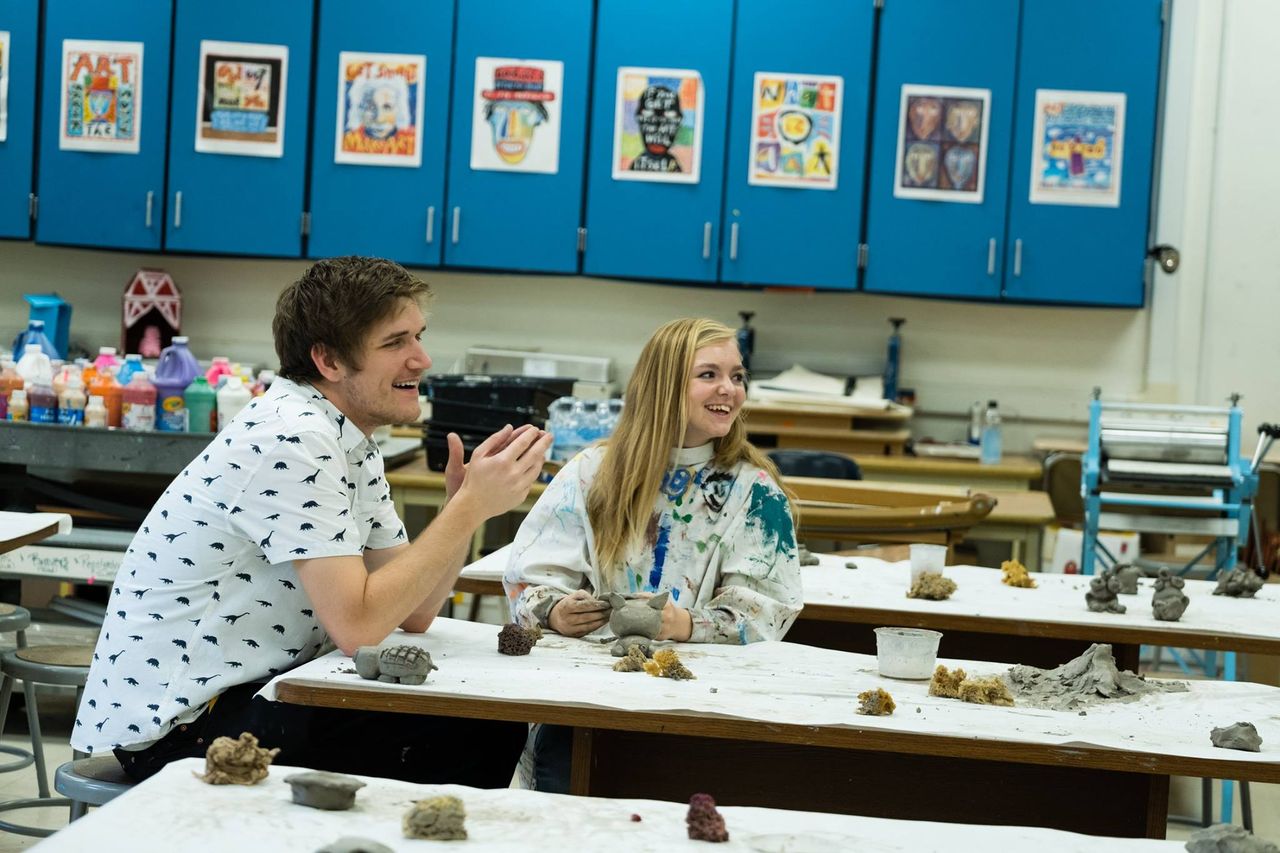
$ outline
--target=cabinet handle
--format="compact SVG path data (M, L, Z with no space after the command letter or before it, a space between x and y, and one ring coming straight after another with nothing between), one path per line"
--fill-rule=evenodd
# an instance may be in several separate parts
M455 245L459 243L460 235L460 207L453 208L452 225L451 242Z
M152 227L153 219L153 214L154 192L149 190L146 195L145 220L145 226L148 230Z
M425 241L428 245L434 243L434 229L435 207L430 205L427 210L427 215Z
M1014 268L1013 273L1015 277L1020 277L1022 268L1022 238L1015 239Z
M175 191L175 199L173 223L175 229L180 229L182 220L182 205L183 195L182 191Z
M993 276L995 272L997 242L995 238L990 238L988 247L987 272L988 276Z
M702 255L702 259L709 259L711 250L712 223L708 221L704 223Z
M732 222L730 232L730 260L736 261L738 253L739 227L739 223Z

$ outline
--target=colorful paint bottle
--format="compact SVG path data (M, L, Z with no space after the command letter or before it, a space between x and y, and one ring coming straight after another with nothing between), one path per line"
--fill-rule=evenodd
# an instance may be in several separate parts
M32 423L50 424L57 423L58 399L52 388L51 384L42 382L28 386L26 396L29 409L28 418Z
M186 414L186 426L188 431L199 433L216 432L216 394L204 376L197 376L185 390L183 397Z
M127 354L124 362L119 369L117 373L117 379L122 386L127 386L134 375L139 372L145 372L145 368L142 363L142 356L135 353L133 354Z
M113 374L108 370L100 368L88 388L89 395L102 397L107 412L106 425L112 427L120 427L122 423L123 390Z
M103 397L96 395L91 395L88 400L84 415L84 425L88 427L105 428L107 425L107 418L108 414Z
M67 379L65 389L58 395L58 420L59 424L74 426L83 425L85 419L86 397L83 384L78 374L73 374Z
M171 345L162 352L155 373L154 383L157 391L156 426L160 431L180 432L188 430L188 421L184 393L187 388L200 373L198 361L188 348L188 337L175 335Z
M240 377L235 375L228 375L222 387L217 393L217 425L219 432L252 400L252 394Z
M99 373L108 372L114 374L120 366L120 361L117 355L116 347L100 347L98 356L94 361L94 367Z
M25 385L24 381L16 370L15 363L10 359L4 359L0 364L0 420L7 418L7 409L9 397L13 391L23 389Z
M25 390L19 389L12 392L9 399L6 419L10 421L27 421L29 409Z
M147 378L145 370L135 373L130 381L121 391L122 413L121 417L122 425L126 430L137 431L150 431L155 429L157 389Z
M205 377L210 386L215 389L219 388L221 378L234 373L228 357L222 356L215 356L212 360L210 368L205 372Z

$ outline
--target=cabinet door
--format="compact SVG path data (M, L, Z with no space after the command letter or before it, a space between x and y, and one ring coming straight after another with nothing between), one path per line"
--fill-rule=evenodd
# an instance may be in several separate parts
M748 284L783 284L853 290L857 283L857 245L860 235L874 11L873 3L842 0L812 0L801 15L778 15L774 0L738 0L734 53L728 164L721 245L721 281Z
M458 8L444 261L446 265L564 273L578 272L577 236L581 220L583 165L592 15L592 0L460 0Z
M126 0L108 4L77 0L47 0L45 16L36 239L41 242L151 250L160 248L164 184L167 103L169 99L171 0Z
M864 285L867 291L974 298L997 298L1000 294L1005 223L1019 10L1019 0L889 0L882 12L867 219L868 254Z
M310 204L311 220L308 254L313 258L352 254L386 257L415 266L439 265L444 202L444 176L454 11L454 0L321 0L319 18Z
M1143 302L1162 31L1160 0L1090 0L1072 5L1069 16L1047 4L1031 2L1024 4L1005 281L1007 298L1037 301L1139 307Z
M652 279L716 281L733 21L733 0L652 0L641 5L627 0L600 0L594 75L586 218L587 234L584 269L588 274Z
M250 255L300 257L309 104L313 10L312 0L219 0L178 0L174 39L173 99L170 119L169 202L164 245L169 250Z
M0 183L0 237L27 239L30 235L30 195L32 188L35 128L34 114L36 85L38 0L13 0L0 5L0 174L5 178Z

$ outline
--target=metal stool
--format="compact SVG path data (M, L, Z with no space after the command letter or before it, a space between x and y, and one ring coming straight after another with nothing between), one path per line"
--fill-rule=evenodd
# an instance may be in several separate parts
M78 709L92 658L93 647L85 645L52 645L22 648L4 654L0 661L0 672L3 676L3 686L0 690L0 734L3 727L14 680L22 680L37 777L38 797L17 799L0 802L0 812L47 806L70 806L71 800L50 796L35 691L35 684L72 685L76 686L76 705ZM0 830L31 836L44 837L52 834L55 830L22 825L0 820Z
M57 792L71 799L70 816L71 822L85 815L88 805L101 806L128 790L134 784L124 771L113 753L67 762L58 767L55 773L54 786Z
M30 624L30 612L24 608L10 604L0 604L0 633L16 632L16 642L19 649L26 648L25 630ZM0 773L21 770L31 765L34 760L33 752L17 747L0 745L0 753L16 756L17 760L0 765ZM7 714L11 690L11 686L3 675L0 676L4 684L0 695L3 699L3 704L0 708L0 733L2 733L4 721Z

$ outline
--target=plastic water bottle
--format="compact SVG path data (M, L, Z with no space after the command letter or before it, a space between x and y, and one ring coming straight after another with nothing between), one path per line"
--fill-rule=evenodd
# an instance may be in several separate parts
M1000 462L1002 457L1002 444L1001 417L995 400L990 400L984 415L980 446L980 462L984 464L994 464Z
M252 399L252 394L245 385L241 377L234 375L227 375L221 388L217 393L217 426L219 431L225 428L231 421Z
M161 431L178 432L187 431L188 423L184 393L200 373L198 361L188 348L188 337L175 335L171 345L163 350L156 368L154 383L157 391L156 410L156 427ZM194 430L200 433L208 429L204 427Z
M573 397L563 397L552 403L548 427L553 434L552 461L566 462L579 452L585 444L581 432L584 407L582 402Z
M902 341L900 328L905 322L905 318L890 318L893 330L888 342L886 362L883 377L883 397L890 402L897 402L900 371Z
M41 350L51 359L60 357L58 352L44 332L45 325L43 320L33 320L29 321L28 327L15 338L12 349L15 354L24 353L26 345L33 344L40 346Z

